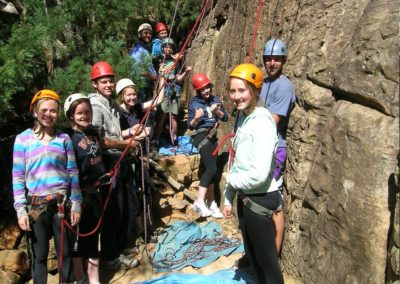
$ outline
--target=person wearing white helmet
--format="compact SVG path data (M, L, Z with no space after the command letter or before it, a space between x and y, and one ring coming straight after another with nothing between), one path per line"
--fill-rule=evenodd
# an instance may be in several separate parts
M287 52L285 44L282 40L273 38L265 42L263 57L263 62L268 76L264 79L258 106L263 106L269 109L277 125L279 142L276 153L275 162L275 167L273 174L275 184L274 185L282 191L283 183L283 175L285 167L286 157L286 134L289 117L296 101L295 91L291 82L283 73L283 67L287 59ZM283 199L282 204L277 212L273 216L275 227L276 237L275 235L276 248L279 256L283 240L284 228Z
M103 186L98 182L100 178L106 174L106 167L103 161L101 146L103 142L96 130L91 124L93 113L89 98L82 94L76 93L69 96L64 103L64 113L67 119L70 121L71 129L67 132L71 138L73 144L79 172L79 180L83 197L82 206L83 210L79 227L79 233L87 233L93 230L97 225L101 216L102 206L102 202L98 187ZM90 283L99 283L99 251L98 246L100 230L87 237L76 237L76 241L78 245L77 249L74 253L74 275L79 280L87 278ZM85 273L85 267L87 268Z
M143 78L145 85L142 91L140 100L147 101L153 97L153 93L154 83L158 80L158 75L152 63L152 57L150 53L151 46L152 42L152 38L153 30L150 24L144 23L139 26L138 31L138 36L139 40L135 42L132 48L129 53L132 59L136 62L138 67L144 69Z
M154 109L156 107L163 101L164 97L164 90L163 88L160 90L156 100L151 100L144 102L140 102L138 96L138 90L136 85L130 78L125 78L118 81L116 87L117 98L120 104L121 109L120 110L120 124L122 131L122 135L125 137L133 137L132 128L136 125L138 125L140 121L143 117L146 111L150 108ZM146 136L149 136L153 126L154 125L148 124L140 134L134 139L141 140Z

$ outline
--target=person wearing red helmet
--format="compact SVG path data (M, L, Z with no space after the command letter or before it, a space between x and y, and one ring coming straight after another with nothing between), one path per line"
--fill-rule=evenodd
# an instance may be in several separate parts
M196 93L189 105L188 114L188 126L193 131L191 136L194 145L198 148L200 155L200 183L197 197L192 207L192 209L202 217L206 217L211 216L215 218L222 218L223 216L215 200L214 191L214 184L217 171L217 157L212 155L213 150L217 147L218 143L217 136L218 120L226 122L228 119L228 115L221 103L220 98L212 94L212 84L206 75L202 73L196 73L192 79L192 85ZM207 198L207 204L204 202Z
M101 263L104 267L113 269L118 267L126 262L124 257L120 255L134 235L134 221L138 212L139 206L133 179L133 171L130 163L127 159L123 159L115 183L115 188L111 192L110 201L106 213L103 218L103 225L101 235L101 248L100 255ZM135 139L128 136L128 129L123 133L120 127L120 106L112 97L115 86L114 79L115 75L111 65L103 61L95 63L92 67L91 74L92 85L96 92L88 95L92 107L93 113L92 124L104 141L104 160L108 171L113 169L121 156L122 152L128 145L132 149L137 147L138 143ZM139 134L141 129L139 125L131 128L130 132ZM107 197L108 191L101 192L103 199Z
M162 47L161 49L162 40L168 37L168 31L169 33L168 26L163 22L157 22L155 26L156 37L153 39L152 44L152 50L151 54L153 58L160 57L158 56L162 56Z
M257 106L263 81L263 75L261 70L253 64L248 63L236 66L230 74L229 89L229 96L235 108L242 113L238 121L238 126L232 141L235 154L232 166L226 178L225 197L223 213L226 218L231 218L233 214L232 205L235 195L239 196L237 206L239 225L243 238L245 250L257 278L257 283L283 283L283 278L278 259L278 255L275 246L275 236L272 218L280 203L280 191L273 186L274 157L278 142L277 127L272 115L266 108Z

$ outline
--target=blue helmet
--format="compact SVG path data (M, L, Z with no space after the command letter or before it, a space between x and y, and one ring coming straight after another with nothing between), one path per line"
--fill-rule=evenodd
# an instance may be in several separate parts
M169 45L173 47L174 49L175 47L175 43L173 39L171 38L164 38L161 45L162 49L165 45Z
M263 56L285 56L287 55L285 43L279 39L273 39L275 38L268 40L265 44L264 49Z

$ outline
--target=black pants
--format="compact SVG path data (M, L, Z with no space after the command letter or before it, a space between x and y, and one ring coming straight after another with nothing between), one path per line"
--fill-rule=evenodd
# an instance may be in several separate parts
M218 145L218 141L215 137L205 143L199 152L201 157L200 162L200 167L199 171L200 179L200 186L207 188L210 184L214 183L217 172L217 156L212 156L212 153ZM207 137L207 132L201 132L193 137L193 143L197 148L199 144Z
M112 189L110 197L103 220L103 223L100 238L101 244L100 259L108 261L117 258L120 254L127 246L130 240L134 238L135 232L135 219L138 214L139 206L133 172L131 163L128 159L124 159L120 165L119 172L116 179L114 188ZM103 201L104 203L107 196L109 187L100 189Z
M57 213L58 209L57 204L54 202L48 206L47 211L42 214L37 220L31 223L32 232L31 233L31 238L33 254L33 283L42 284L47 282L47 262L49 250L49 242L52 235L54 236L55 247L58 258L60 255L60 243L61 229L60 225L62 219L58 218ZM62 270L62 282L72 282L73 280L71 250L72 246L73 236L67 227L64 227L63 255ZM66 210L65 215L68 220L69 218L69 210Z
M243 237L245 252L251 262L257 277L257 283L278 284L283 283L283 278L279 264L275 244L275 236L272 219L256 213L245 207L238 197L238 209L239 225ZM278 206L280 198L280 193L277 191L271 193L252 195L249 197L256 203L272 210L275 210Z

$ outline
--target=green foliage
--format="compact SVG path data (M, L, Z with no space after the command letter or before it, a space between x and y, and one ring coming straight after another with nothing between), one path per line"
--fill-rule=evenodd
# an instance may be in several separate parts
M146 22L153 24L160 19L168 24L172 22L175 9L176 1L168 0L131 0L121 1L113 0L105 1L95 0L91 1L83 0L64 0L60 2L52 0L43 1L31 0L24 0L23 4L26 10L25 17L3 17L0 20L0 129L7 126L9 113L14 110L19 116L27 112L26 106L35 92L43 88L51 88L59 93L64 100L70 93L81 92L86 94L92 92L90 81L90 69L92 64L100 60L109 62L113 67L118 79L128 77L134 80L140 89L140 75L143 71L134 66L133 60L128 56L128 52L133 43L137 38L137 28L141 23ZM192 26L200 8L200 0L181 0L173 29L173 36L178 42L184 40ZM21 98L27 101L22 102Z

